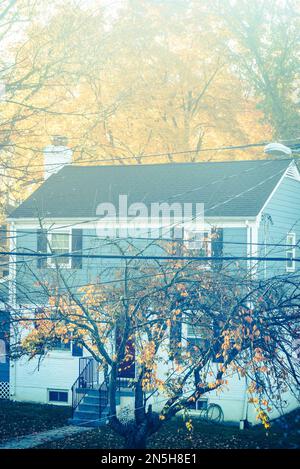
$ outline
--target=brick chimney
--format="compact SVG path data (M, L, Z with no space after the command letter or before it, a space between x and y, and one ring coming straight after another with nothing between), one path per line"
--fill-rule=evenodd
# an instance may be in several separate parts
M51 145L47 146L44 150L44 178L45 180L53 174L55 174L66 165L72 164L72 156L73 152L68 146L68 141L67 137L59 135L53 135Z

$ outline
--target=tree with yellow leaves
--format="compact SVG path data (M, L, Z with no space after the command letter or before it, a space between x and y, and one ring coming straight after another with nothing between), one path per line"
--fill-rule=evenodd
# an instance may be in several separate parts
M211 14L207 4L182 6L177 11L174 5L147 0L126 2L113 17L104 8L93 5L89 8L68 2L57 2L50 8L41 0L38 13L33 17L20 40L10 48L10 56L15 61L13 66L3 70L2 79L6 83L7 96L2 106L15 155L12 166L29 170L31 181L38 182L42 172L42 150L48 144L50 135L66 135L75 153L74 158L83 162L107 160L118 163L125 157L131 162L144 162L143 154L165 153L161 160L188 161L199 159L201 154L196 150L236 143L246 143L260 139L261 134L270 135L270 129L259 122L262 115L256 108L255 96L247 97L239 77L234 68L227 50L226 33L220 26L217 17ZM25 182L29 179L19 170L17 176ZM48 16L46 21L42 12L44 7ZM172 152L182 152L176 158ZM205 158L216 155L212 151Z

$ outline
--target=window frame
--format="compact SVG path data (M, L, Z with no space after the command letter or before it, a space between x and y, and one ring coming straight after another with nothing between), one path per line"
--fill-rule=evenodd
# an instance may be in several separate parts
M68 405L69 401L69 390L65 389L49 388L47 390L47 402L50 404L56 403L54 404L58 405ZM58 400L51 400L50 397L50 393L53 392L58 393L58 395L63 393L66 394L67 400L62 400L64 401Z
M202 330L202 331L198 333L197 330L197 326L193 326L186 321L186 319L184 319L182 325L183 325L182 332L182 336L185 342L185 347L187 351L188 351L191 346L190 340L195 340L199 341L199 345L193 345L199 348L200 351L202 342L203 346L203 351L206 347L206 344L207 338L203 337L203 333L206 327L200 326ZM193 332L192 332L190 328L194 327Z
M68 253L71 254L72 252L72 231L69 229L62 229L60 230L56 230L53 232L48 233L47 238L48 239L47 252L51 254L53 249L52 246L52 236L57 234L64 235L68 235ZM69 269L71 269L72 265L72 259L73 258L70 257L66 258L62 258L67 260L67 262L62 264L58 263L58 267ZM55 259L58 259L56 258L52 258L52 255L51 257L47 257L47 266L51 268L56 268L56 264Z
M204 229L191 229L185 228L184 231L184 245L185 249L189 252L191 256L197 256L202 257L200 253L199 252L201 248L197 248L195 247L193 248L189 246L191 242L195 243L198 241L191 241L189 238L190 233L200 234L198 233L207 234L208 239L207 244L207 251L203 257L211 257L212 255L212 249L211 230L210 228ZM211 270L213 264L209 261L202 261L201 268L205 270Z
M8 357L7 342L4 337L0 337L0 341L1 345L0 350L0 363L2 365L4 365L8 363ZM3 353L1 353L2 352L1 348L2 348L3 345Z
M199 398L194 401L190 402L188 406L189 410L193 412L202 412L207 410L209 404L208 403L209 399L207 398ZM200 404L201 402L201 406L200 408Z
M296 246L295 248L296 240L296 233L294 232L289 232L288 234L287 232L286 243L286 272L295 272L296 267L295 264L295 260L290 261L290 258L287 256L290 254L292 259L296 257ZM291 266L288 265L289 262L293 262ZM289 242L289 239L291 239L291 242Z
M9 228L8 226L5 222L4 224L0 224L0 248L4 251L9 251ZM7 263L7 266L3 265L4 266L0 266L0 281L3 280L7 280L9 276L9 255L3 255L2 260L3 261Z
M185 347L187 351L191 345L188 343L190 339L195 340L199 340L200 344L202 342L204 346L203 350L205 350L207 342L210 338L205 338L198 335L197 330L197 325L196 327L193 334L189 331L189 326L191 327L193 326L189 325L186 321L182 323L184 327L183 330L183 336L186 343ZM211 359L213 364L214 363L224 363L224 358L221 354L221 356L217 358L216 354L220 352L215 353L216 351L214 346L213 349L213 355ZM212 340L214 341L215 340L214 331L213 334ZM202 348L198 345L195 345L200 349ZM212 322L211 326L214 327ZM210 347L210 345L207 346Z
M194 235L201 234L207 234L207 257L211 256L211 230L209 229L185 229L184 232L184 242L185 246L188 251L198 251L203 248L193 247L191 247L190 244L200 242L200 240L198 240L192 241L189 236L191 234L196 234Z
M53 352L72 352L72 347L71 340L65 343L63 343L62 338L60 341L61 347L57 346L55 346L48 351ZM59 337L57 340L59 341Z

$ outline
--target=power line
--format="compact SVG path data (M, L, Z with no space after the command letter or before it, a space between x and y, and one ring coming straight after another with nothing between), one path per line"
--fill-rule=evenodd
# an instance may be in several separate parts
M121 155L117 155L113 157L108 158L94 159L90 159L78 158L72 162L72 166L83 162L87 163L104 162L120 162L130 160L140 160L144 158L169 157L175 155L180 155L198 153L208 152L215 151L221 152L222 151L233 151L251 148L257 148L266 146L269 142L261 142L257 143L253 143L237 145L233 145L218 147L214 147L198 149L192 149L176 151L172 151L152 153L141 155L133 155L128 157L124 157ZM28 169L29 165L20 165L15 167L13 166L5 165L5 167L10 169L17 170L21 170L22 167ZM50 163L46 165L55 167L64 166L64 164ZM35 167L44 167L44 164L30 164L30 168ZM76 150L77 147L71 147L68 149ZM40 153L43 151L39 149L35 151ZM282 158L288 160L292 158ZM31 151L34 151L32 148Z
M245 242L231 241L218 241L217 239L212 241L217 244L238 245L244 245L249 246L250 244L254 246L271 247L284 247L295 248L299 246L300 239L296 244L273 243L253 242L249 243ZM172 243L184 243L185 239L169 238L166 237L160 238L136 236L129 236L125 238L117 237L115 242L111 241L108 245L114 244L118 241L120 242L133 240L152 241L164 241ZM23 238L27 235L33 235L37 232L34 230L19 230L18 228L17 232L21 235L2 237L6 240L11 239ZM82 233L82 237L85 238L97 239L100 241L107 241L112 238L102 236L94 235L90 234ZM61 227L55 227L47 230L47 233L50 234L56 230L61 230ZM103 247L103 245L98 245L87 249L96 249L99 247ZM0 232L6 233L7 230L0 229ZM203 233L207 230L203 229Z
M19 256L23 257L56 258L76 258L99 259L115 259L138 260L171 260L216 261L243 260L271 261L275 262L278 261L287 262L287 257L274 257L252 256L175 256L166 256L136 255L98 254L83 254L65 253L57 255L57 254L46 253L46 254L36 252L32 253L24 252L2 251L0 255ZM300 262L300 258L294 257L296 258L289 258L290 261Z
M242 195L247 192L254 189L268 180L284 172L282 170L277 173L268 177L266 179L234 196L229 198L226 200L209 208L210 211L220 205L224 205L230 201L241 196ZM221 179L222 181L234 176L238 176L242 173L237 174L228 176ZM257 260L278 259L280 258L269 258L263 257L265 258L257 258ZM203 186L205 187L213 183L217 183L219 180L215 180ZM174 198L183 195L184 193L180 194L176 194L170 198ZM255 168L251 168L243 171L244 173L252 170ZM90 259L97 255L88 255L87 258ZM271 162L271 160L268 160L263 163L265 165ZM77 224L75 223L64 226L74 226ZM232 255L230 259L242 260L235 257L233 259ZM201 185L200 188L196 188L192 190L192 191L201 189ZM169 227L173 227L177 224L169 225ZM194 258L190 257L188 259L194 260L195 256ZM46 255L42 254L43 257L49 257ZM146 259L146 256L142 256L143 259ZM133 258L137 259L137 256L133 256ZM86 223L90 222L92 220L88 220ZM157 240L156 237L152 243ZM98 219L93 220L98 222ZM246 259L250 259L248 256ZM253 257L252 260L256 260ZM190 192L189 190L185 192ZM194 220L197 216L193 218ZM226 260L224 257L222 259ZM285 261L287 259L283 258ZM172 258L174 259L174 255ZM229 260L229 255L228 258Z

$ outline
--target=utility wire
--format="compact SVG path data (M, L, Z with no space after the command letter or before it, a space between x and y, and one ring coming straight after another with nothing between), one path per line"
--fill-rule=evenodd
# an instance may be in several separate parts
M146 158L153 158L165 156L168 157L173 155L177 155L199 153L214 151L219 151L217 152L225 151L238 150L252 148L256 148L266 146L269 142L261 142L255 143L236 145L232 145L219 147L214 147L198 149L191 149L187 150L162 152L152 153L141 155L135 155L127 157L122 157L122 155L117 155L113 157L109 158L95 159L89 159L79 158L73 161L71 165L81 164L82 163L109 162L120 162L128 160L136 160ZM24 168L28 169L29 165L21 165L15 166L5 165L5 167L11 169L16 170ZM55 163L50 163L46 166L52 166L56 168L60 166L64 166L64 163L59 164ZM30 164L30 169L34 167L46 167L41 163L39 164ZM43 151L38 149L35 151L40 153ZM286 158L286 157L281 159L288 160L292 158ZM175 161L169 164L177 164ZM71 147L67 149L77 149ZM196 164L199 162L194 162L192 163ZM225 163L227 161L221 161Z
M116 238L117 241L122 242L131 240L154 241L160 241L174 243L183 243L188 240L173 238L168 238L166 237L160 238L136 236L129 236L125 238ZM284 247L295 248L299 246L300 238L299 241L295 244L273 243L251 242L251 245L256 246L269 247ZM36 230L19 230L18 228L17 233L21 233L20 235L3 237L4 240L22 238L27 236L25 235L32 235L36 234ZM217 244L238 245L244 245L249 246L250 243L245 242L233 241L218 241L217 239L212 241ZM108 237L82 233L82 238L88 238L95 239L100 241L107 241L112 238ZM56 230L61 230L61 227L55 227L53 228L47 229L47 233L50 234ZM100 244L97 246L92 247L88 249L96 249L107 245ZM7 233L7 230L0 229L0 232ZM203 229L203 233L207 230ZM110 245L115 243L110 242ZM208 240L210 241L210 237Z
M287 261L286 257L273 257L251 256L175 256L169 256L133 255L123 254L125 255L103 254L83 254L65 253L61 254L41 253L33 252L35 253L7 251L1 251L0 255L20 256L24 257L57 258L77 258L100 259L112 259L143 260L194 260L205 261L240 260L249 260L280 261ZM289 258L290 261L300 262L300 258Z

